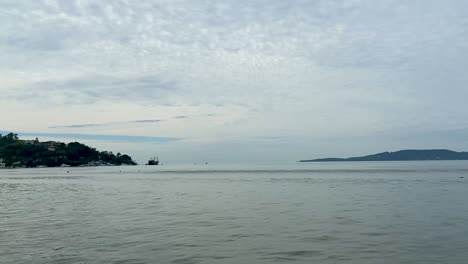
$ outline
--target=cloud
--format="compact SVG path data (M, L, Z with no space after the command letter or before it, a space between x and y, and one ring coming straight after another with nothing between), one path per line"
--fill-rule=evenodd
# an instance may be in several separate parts
M102 124L78 124L74 125L58 126L51 126L48 128L81 128L96 127L105 126L112 123L107 123Z
M89 76L76 79L54 81L50 80L31 83L9 95L9 97L18 100L34 101L38 100L52 102L59 102L69 104L89 104L101 100L107 101L112 100L138 101L159 100L165 97L171 92L177 89L174 83L167 81L162 81L158 78L154 76L147 76L123 79L125 78L111 76Z
M181 138L162 137L146 136L123 135L95 134L88 134L66 133L54 133L32 132L16 132L21 137L43 137L60 139L77 140L89 140L108 141L119 142L142 143L163 143L181 140ZM10 132L4 131L0 131L1 133L5 134Z
M130 121L130 123L158 123L162 121L163 120L137 120L133 121Z
M135 120L131 121L115 122L100 123L94 124L76 124L72 125L54 126L52 126L48 127L54 129L59 128L84 128L103 127L109 126L124 125L134 124L151 123L158 123L163 121L164 120L156 119L151 119L153 120L147 119L149 120Z
M197 142L217 142L216 150L222 148L222 142L237 138L231 145L255 148L266 142L292 155L301 147L321 152L342 150L343 142L326 145L320 143L327 138L353 139L357 136L391 132L396 128L406 131L418 126L419 135L432 131L449 130L468 126L468 112L466 106L468 76L463 72L468 66L467 2L462 0L447 1L359 0L322 0L312 1L250 0L228 1L150 0L108 1L3 0L0 15L0 74L2 80L0 102L3 126L25 131L48 131L53 123L55 131L75 129L85 133L144 135L161 134L193 139ZM352 149L385 146L368 138ZM197 145L180 145L180 152L184 155L186 148L201 153ZM269 157L277 155L271 146L264 154ZM353 153L324 153L333 156L353 155ZM275 143L276 135L281 135L283 143ZM262 143L251 142L251 138L262 139ZM283 142L300 142L284 147ZM400 139L392 138L396 145Z

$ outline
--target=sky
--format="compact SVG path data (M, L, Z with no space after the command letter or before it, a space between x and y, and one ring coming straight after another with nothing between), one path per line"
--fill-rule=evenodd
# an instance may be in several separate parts
M379 0L219 0L0 0L0 132L13 131L26 138L52 139L68 142L77 140L102 150L126 153L143 163L150 156L158 156L165 163L206 162L273 162L326 157L343 157L403 149L449 148L468 151L468 0Z

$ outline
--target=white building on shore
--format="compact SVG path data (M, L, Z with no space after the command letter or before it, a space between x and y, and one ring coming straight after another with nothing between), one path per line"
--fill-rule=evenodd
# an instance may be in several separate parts
M3 160L3 159L0 158L0 168L5 168L6 166L6 165Z

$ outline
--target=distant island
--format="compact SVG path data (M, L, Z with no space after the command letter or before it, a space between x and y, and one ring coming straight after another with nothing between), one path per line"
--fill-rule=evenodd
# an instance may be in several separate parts
M0 135L0 167L13 168L19 168L49 167L88 166L102 166L125 165L138 165L129 155L119 153L115 154L107 151L98 151L94 148L85 145L78 142L65 143L53 141L40 142L37 137L35 140L25 140L19 139L18 134L10 133L4 136Z
M325 162L348 161L413 161L436 160L468 160L468 152L459 152L443 149L432 149L430 150L402 150L394 152L386 152L370 155L358 157L342 158L327 158L307 160L301 160L298 162Z

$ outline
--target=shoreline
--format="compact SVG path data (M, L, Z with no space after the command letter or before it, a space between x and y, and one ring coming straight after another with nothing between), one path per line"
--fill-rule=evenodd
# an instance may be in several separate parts
M57 166L49 167L45 166L31 167L1 167L0 170L5 170L24 169L40 169L57 168L61 168L65 169L70 168L80 168L99 167L111 167L130 166L140 166L139 164L135 165L127 164L123 164L119 165L91 165L81 166L83 165L77 166Z

